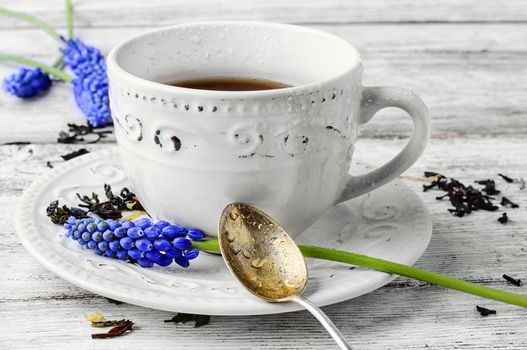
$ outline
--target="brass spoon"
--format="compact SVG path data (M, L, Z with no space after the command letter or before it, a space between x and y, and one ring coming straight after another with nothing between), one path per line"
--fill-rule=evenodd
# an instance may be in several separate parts
M352 349L346 339L322 310L303 297L302 293L306 287L308 276L306 264L300 250L288 234L269 216L260 210L247 204L239 203L232 203L225 208L220 218L219 227L219 243L222 255L229 269L240 282L253 294L270 302L296 302L305 308L315 316L337 343L341 349Z

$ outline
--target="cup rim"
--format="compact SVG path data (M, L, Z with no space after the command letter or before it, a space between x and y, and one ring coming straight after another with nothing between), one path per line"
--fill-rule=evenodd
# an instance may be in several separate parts
M322 86L327 86L345 76L360 67L362 62L359 52L352 44L340 37L331 33L298 25L264 21L201 21L199 22L189 22L153 29L131 37L120 42L111 49L106 59L109 75L118 75L125 79L133 81L146 87L151 88L166 93L176 93L189 96L198 94L203 97L218 98L247 98L274 97L278 95L291 95L300 94L306 91L318 90ZM291 30L302 31L321 36L325 36L328 40L332 40L345 46L350 52L355 59L350 60L349 67L343 71L327 78L312 83L302 84L280 89L245 91L227 91L194 89L168 85L158 82L140 77L128 71L121 66L117 59L120 50L133 42L147 37L153 34L160 32L191 27L196 27L210 25L260 25L264 26L285 28Z

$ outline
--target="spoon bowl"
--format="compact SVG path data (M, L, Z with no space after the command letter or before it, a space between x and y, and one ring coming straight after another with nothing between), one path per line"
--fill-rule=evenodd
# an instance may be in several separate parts
M308 274L306 264L298 247L289 235L269 216L257 208L241 203L232 203L225 208L220 219L219 243L222 254L230 270L245 287L254 294L269 301L276 302L287 301L291 296L301 294L305 288Z
M259 209L245 203L233 203L226 206L220 217L218 234L221 253L228 268L244 287L257 296L271 302L295 302L303 306L315 316L337 343L341 349L352 349L344 337L328 317L316 306L302 296L307 283L308 277L307 267L301 251L292 239L280 225L271 217Z

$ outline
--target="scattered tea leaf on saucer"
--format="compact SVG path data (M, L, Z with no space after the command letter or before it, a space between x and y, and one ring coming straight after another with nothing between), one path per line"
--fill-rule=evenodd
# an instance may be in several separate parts
M46 209L46 214L51 220L54 224L65 224L69 217L72 216L78 219L84 218L88 218L88 212L76 207L69 207L65 205L59 207L59 200L54 200L56 201L52 201Z
M79 206L88 210L88 211L98 215L103 219L120 219L122 216L122 211L131 210L140 210L144 211L144 209L133 192L129 191L126 187L122 188L119 194L114 194L110 185L106 184L104 186L105 195L107 199L106 201L101 201L96 193L92 193L91 195L81 195L77 192L77 196L82 203Z

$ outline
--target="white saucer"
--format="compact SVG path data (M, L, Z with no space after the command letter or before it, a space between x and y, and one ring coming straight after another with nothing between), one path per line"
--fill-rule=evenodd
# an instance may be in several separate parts
M230 275L220 256L201 254L187 270L176 266L147 269L128 263L96 255L91 251L80 247L76 242L64 237L62 227L51 223L44 210L52 200L59 199L61 204L77 205L76 193L88 194L94 191L103 197L103 183L110 183L115 191L129 184L121 168L116 148L110 145L108 150L96 152L69 161L38 178L25 192L19 202L16 213L16 228L18 236L28 251L46 267L66 280L80 287L104 296L132 304L169 311L213 315L251 315L287 312L302 309L296 303L274 304L262 301L248 292ZM414 264L425 250L431 238L432 226L428 211L418 196L406 186L396 181L373 192L330 209L323 218L297 237L297 243L325 246L346 250L407 264ZM392 281L397 276L327 261L307 259L310 276L305 296L320 306L344 301L372 291ZM358 172L364 172L368 167L356 161L351 168Z

